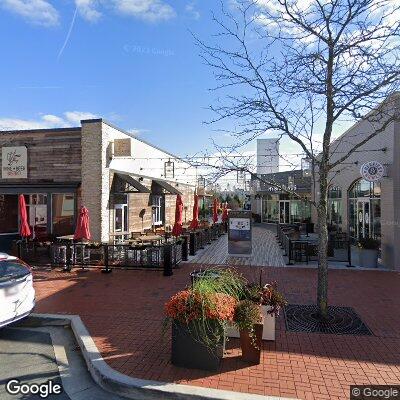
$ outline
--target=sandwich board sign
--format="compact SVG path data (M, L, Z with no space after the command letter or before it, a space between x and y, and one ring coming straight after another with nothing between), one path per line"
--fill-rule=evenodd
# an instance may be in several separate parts
M228 254L234 256L251 256L252 252L252 232L251 215L251 211L230 211L228 221Z

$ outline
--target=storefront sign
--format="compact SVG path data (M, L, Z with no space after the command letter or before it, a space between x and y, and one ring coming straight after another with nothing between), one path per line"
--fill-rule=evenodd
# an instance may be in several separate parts
M252 242L251 211L230 211L229 214L228 228L229 226L228 235L228 251L229 255L240 256L250 256L252 252Z
M364 163L361 167L361 175L366 181L373 182L379 181L384 175L385 170L383 165L380 163L376 161L369 161L371 162Z
M2 179L16 179L27 178L27 148L24 146L17 147L2 147Z

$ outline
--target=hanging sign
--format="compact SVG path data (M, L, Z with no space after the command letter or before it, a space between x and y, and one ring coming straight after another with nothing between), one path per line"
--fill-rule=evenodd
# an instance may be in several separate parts
M16 147L2 147L2 179L14 179L27 178L27 148L24 146L20 146Z
M381 180L384 175L385 170L383 165L379 162L375 161L369 161L371 162L364 163L361 167L360 171L361 175L366 181L371 182L375 182Z

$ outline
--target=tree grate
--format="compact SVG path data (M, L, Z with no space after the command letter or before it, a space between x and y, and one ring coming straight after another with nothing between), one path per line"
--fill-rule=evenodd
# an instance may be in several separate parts
M374 335L371 331L354 310L350 307L328 306L328 318L324 321L319 318L317 305L301 305L289 304L284 309L284 313L287 331L296 332L321 333L344 335Z

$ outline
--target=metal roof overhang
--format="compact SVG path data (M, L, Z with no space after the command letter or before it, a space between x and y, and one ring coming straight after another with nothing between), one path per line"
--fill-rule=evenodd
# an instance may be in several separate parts
M182 193L177 189L167 182L162 180L153 180L153 183L159 186L163 189L169 194L176 195L182 195Z
M113 189L114 193L151 193L151 190L146 187L139 182L131 176L127 174L115 173L114 176ZM119 189L125 186L126 187L122 190Z

